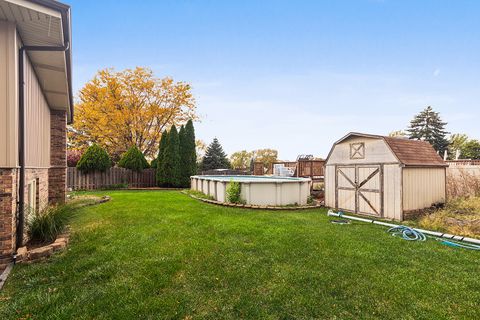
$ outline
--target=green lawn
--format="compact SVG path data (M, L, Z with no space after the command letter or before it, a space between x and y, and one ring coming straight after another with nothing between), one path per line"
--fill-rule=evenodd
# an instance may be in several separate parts
M235 319L243 318L256 319L357 319L361 318L400 319L480 319L480 252L449 248L431 239L424 243L405 241L391 236L380 226L358 223L347 225L332 225L324 210L296 211L258 211L223 207L202 203L176 191L111 191L112 200L105 204L81 209L71 222L73 234L68 250L43 263L16 266L0 296L0 319L32 318L37 319Z

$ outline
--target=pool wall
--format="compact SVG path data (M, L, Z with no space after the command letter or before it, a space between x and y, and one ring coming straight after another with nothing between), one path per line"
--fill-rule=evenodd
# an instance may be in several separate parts
M241 176L238 181L241 186L241 198L248 204L256 205L281 206L296 204L301 205L306 205L310 192L310 179L300 178L295 179L281 178L263 178L249 180L245 180L245 176ZM229 177L215 176L191 176L191 189L211 196L216 200L222 202L226 202L226 190L230 181ZM235 181L235 177L230 177Z

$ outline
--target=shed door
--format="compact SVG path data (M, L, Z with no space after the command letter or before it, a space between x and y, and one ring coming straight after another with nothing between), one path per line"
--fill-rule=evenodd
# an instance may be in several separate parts
M382 207L382 167L379 165L354 165L350 166L338 166L336 172L336 207L339 209L356 213L366 214L379 216L383 216Z

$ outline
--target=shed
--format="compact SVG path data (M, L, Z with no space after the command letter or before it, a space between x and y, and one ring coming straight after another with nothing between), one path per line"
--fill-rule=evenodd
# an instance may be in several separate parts
M429 207L433 204L446 202L446 169L447 165L428 142L352 132L334 143L326 160L325 169L325 202L326 206L353 213L371 215L381 218L399 220L404 220L406 214Z

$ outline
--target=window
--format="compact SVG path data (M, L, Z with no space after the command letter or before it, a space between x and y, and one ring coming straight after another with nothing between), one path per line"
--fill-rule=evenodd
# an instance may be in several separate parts
M36 203L37 197L36 193L37 185L35 178L34 180L31 180L27 185L27 207L29 211L34 212L35 212L37 208Z
M364 159L365 157L365 146L363 142L359 143L351 143L350 146L350 159Z

